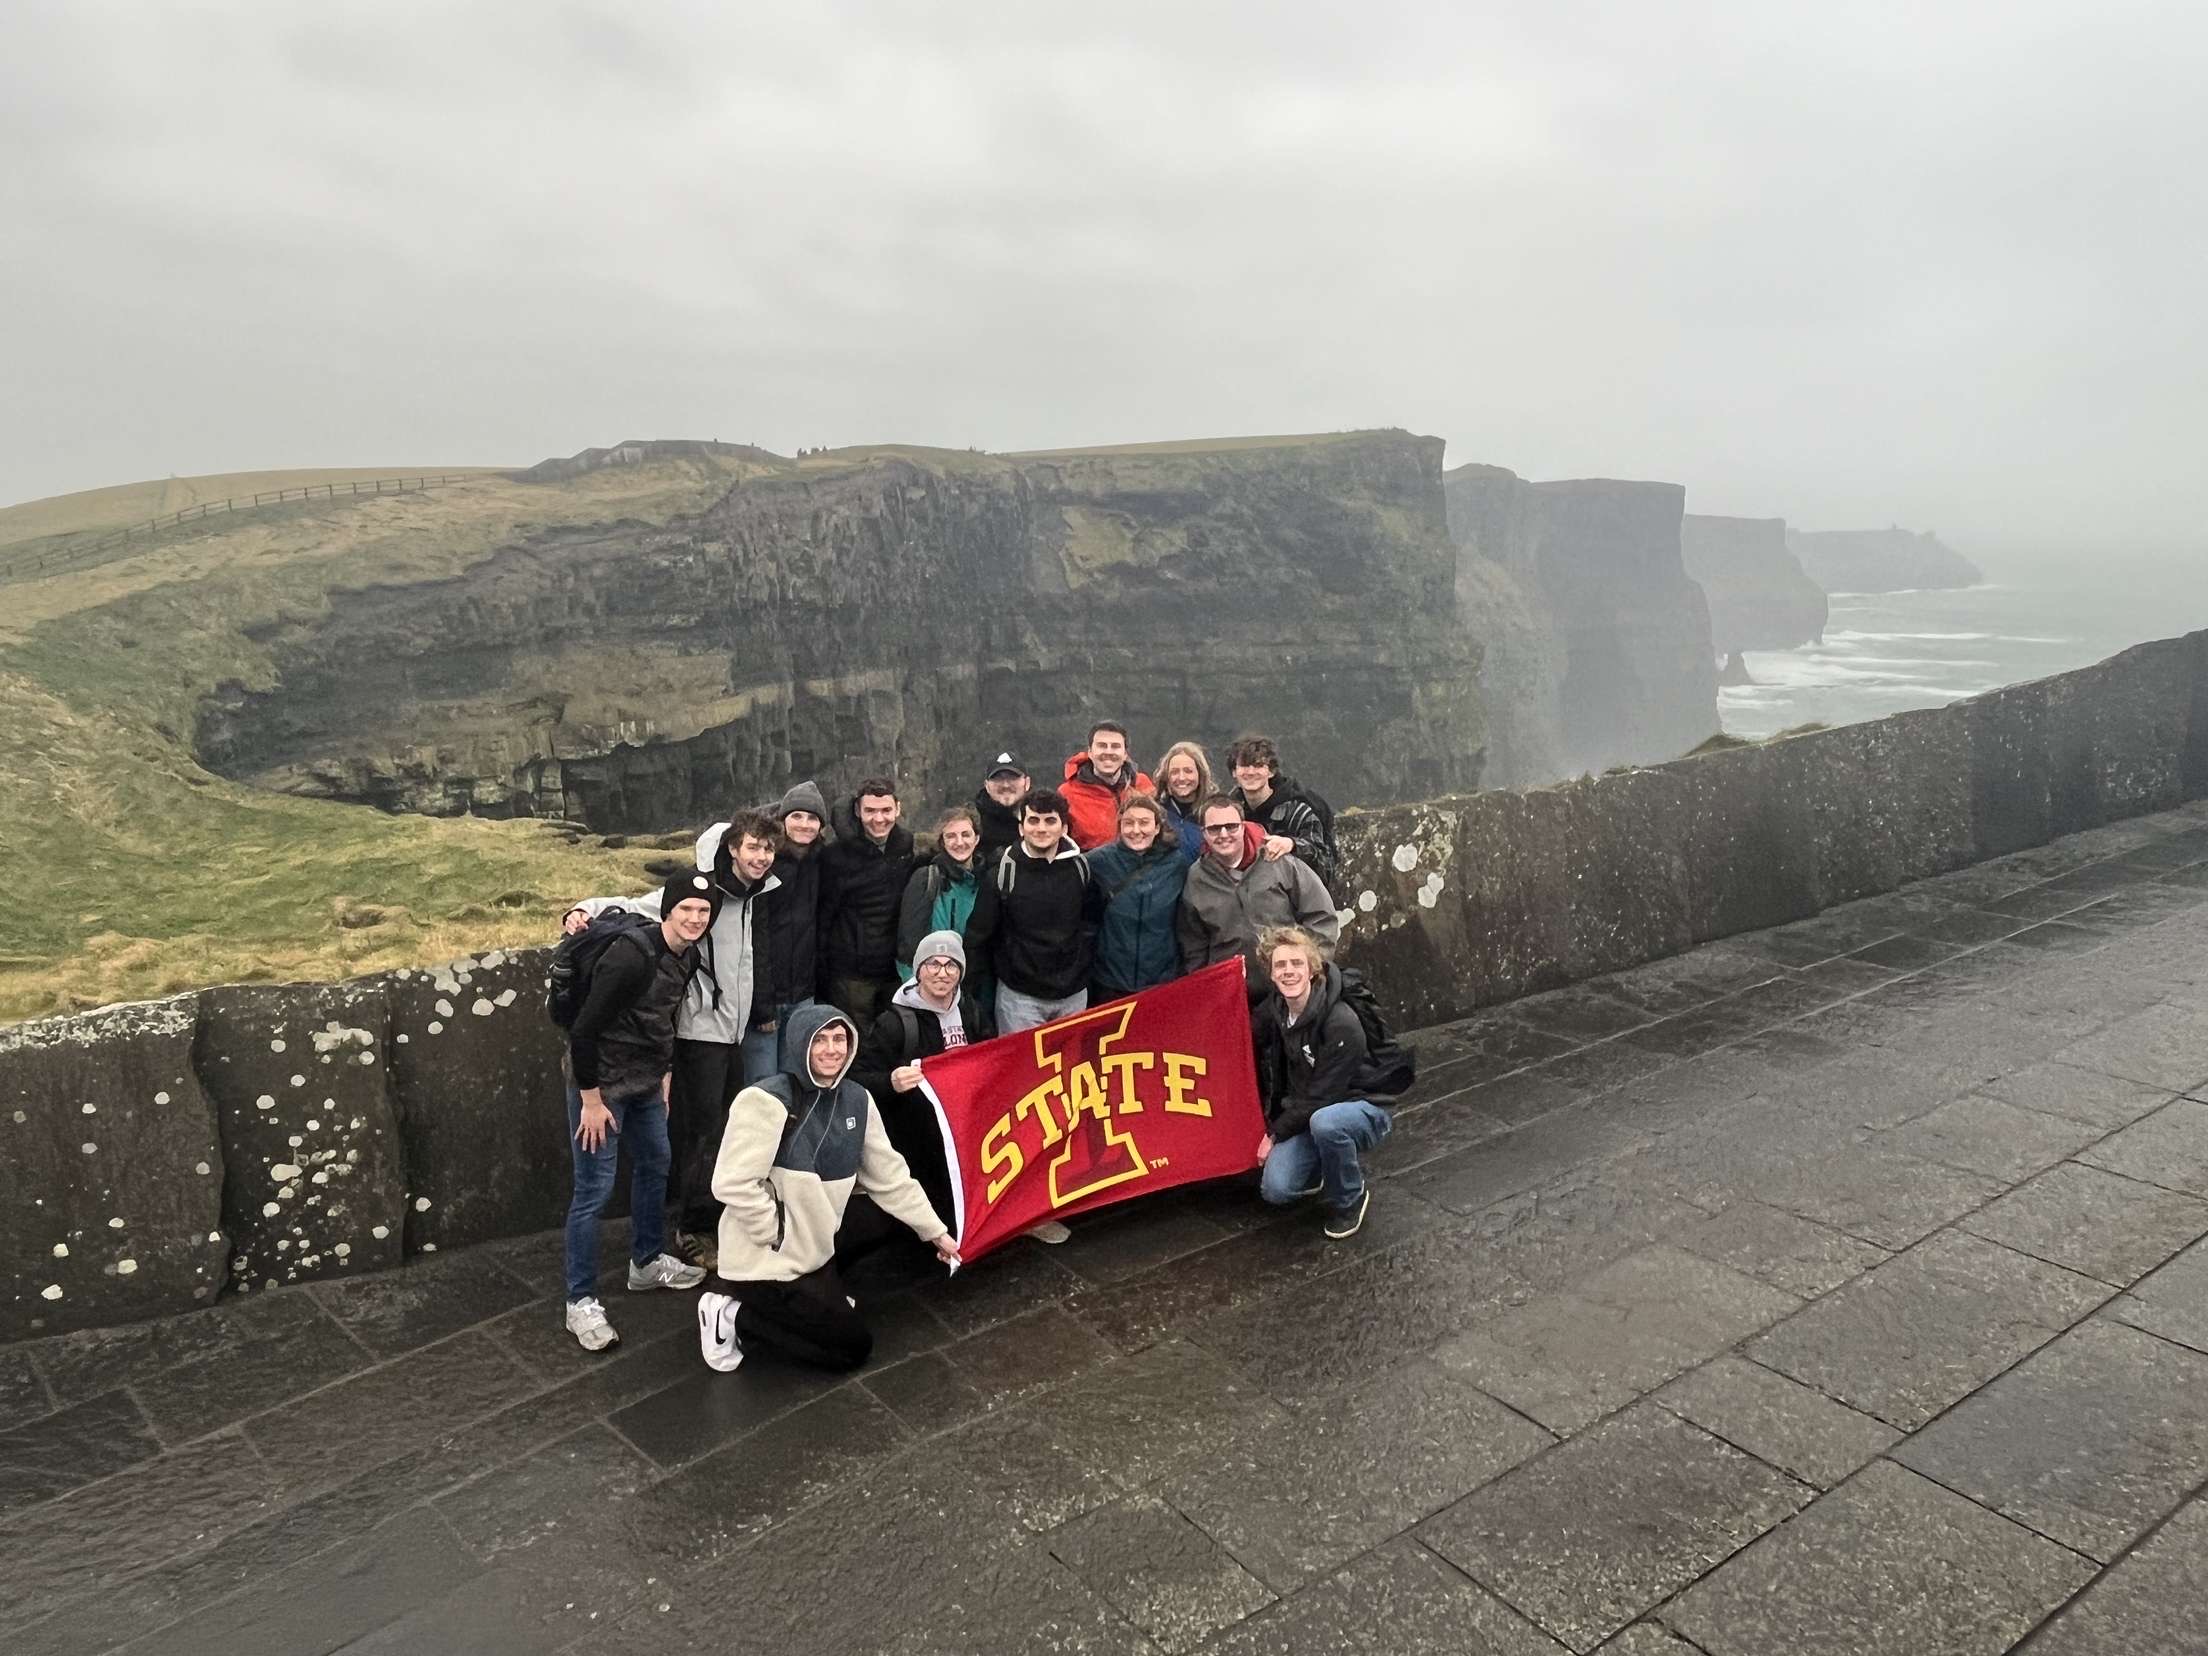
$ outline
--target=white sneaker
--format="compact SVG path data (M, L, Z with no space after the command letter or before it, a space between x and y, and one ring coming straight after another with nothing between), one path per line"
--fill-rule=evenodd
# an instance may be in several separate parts
M639 1265L632 1261L628 1267L627 1287L632 1292L663 1288L685 1290L697 1287L706 1277L705 1269L663 1252L647 1264Z
M743 1357L736 1331L736 1320L740 1302L734 1296L708 1290L699 1296L697 1314L702 1355L710 1368L720 1372L731 1372L740 1366Z
M1046 1219L1033 1226L1024 1234L1040 1242L1051 1245L1062 1244L1070 1239L1071 1231L1064 1223L1054 1220Z
M575 1336L584 1350L592 1352L602 1351L619 1342L619 1336L610 1324L601 1303L593 1297L567 1303L565 1318L566 1329Z

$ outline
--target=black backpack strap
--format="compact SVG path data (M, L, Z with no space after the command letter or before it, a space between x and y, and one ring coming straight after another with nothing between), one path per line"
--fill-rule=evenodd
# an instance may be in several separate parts
M907 1063L912 1062L917 1052L920 1036L920 1028L917 1012L909 1006L895 1005L890 1009L897 1013L903 1034L902 1060Z

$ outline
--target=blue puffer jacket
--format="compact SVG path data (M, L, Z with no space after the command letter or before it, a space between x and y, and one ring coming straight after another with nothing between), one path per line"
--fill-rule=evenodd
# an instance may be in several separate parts
M1167 982L1181 974L1176 917L1189 866L1176 836L1163 833L1148 851L1137 854L1117 842L1088 854L1096 899L1102 906L1091 982L1098 998L1115 997Z
M1168 794L1160 799L1165 818L1164 827L1166 834L1177 835L1180 848L1185 860L1192 863L1203 853L1203 838L1199 821L1200 801L1187 809Z

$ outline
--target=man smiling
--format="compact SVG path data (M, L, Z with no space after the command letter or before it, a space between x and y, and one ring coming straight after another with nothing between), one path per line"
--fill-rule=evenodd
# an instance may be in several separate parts
M1152 778L1133 767L1126 728L1114 721L1100 721L1091 731L1086 749L1067 758L1063 794L1066 804L1066 831L1081 850L1090 851L1108 844L1118 836L1118 807L1130 792L1156 792Z

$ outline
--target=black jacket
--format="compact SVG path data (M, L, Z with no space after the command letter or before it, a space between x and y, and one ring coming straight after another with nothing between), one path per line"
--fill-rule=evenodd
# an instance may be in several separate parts
M1388 1099L1368 1097L1365 1087L1371 1069L1363 1026L1354 1010L1342 1002L1340 969L1329 962L1322 980L1314 985L1301 1019L1289 1027L1284 999L1274 990L1260 1005L1253 1034L1269 1133L1276 1143L1307 1131L1312 1113L1321 1107L1360 1098L1386 1108Z
M892 1143L905 1160L945 1224L955 1224L956 1206L952 1196L942 1130L930 1101L921 1091L899 1091L890 1084L890 1073L903 1064L938 1056L946 1050L939 1015L923 1008L901 1008L894 1005L882 1011L862 1036L857 1059L848 1075L870 1093ZM962 987L959 999L961 1018L968 1045L995 1037L994 1021L976 997ZM904 1012L911 1011L915 1040L907 1044Z
M885 842L878 845L868 838L857 820L855 798L839 806L835 814L836 840L813 853L820 859L818 986L824 991L834 978L859 978L894 984L897 980L895 942L900 903L916 859L913 834L900 823L893 826Z
M983 788L978 790L972 804L979 820L979 846L975 858L976 866L982 868L993 867L998 854L1019 839L1019 807L999 804Z
M800 857L786 847L778 853L772 870L780 885L766 896L754 934L754 990L751 1015L753 1025L778 1020L786 1008L815 997L818 986L818 933L822 865L826 842L822 840Z
M1018 844L1002 852L983 877L965 942L974 975L986 975L1022 994L1045 1000L1065 999L1088 987L1093 960L1096 922L1091 873L1085 856L1071 838L1064 838L1052 859L1032 857Z
M657 1088L672 1064L675 1015L688 990L693 958L670 948L657 927L620 936L607 946L592 970L589 991L569 1031L570 1070L579 1090L599 1089L607 1096L624 1097Z
M1292 839L1295 853L1330 889L1337 872L1338 855L1327 820L1301 786L1286 776L1276 776L1264 806L1252 806L1244 799L1247 820L1263 826L1268 833Z

